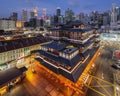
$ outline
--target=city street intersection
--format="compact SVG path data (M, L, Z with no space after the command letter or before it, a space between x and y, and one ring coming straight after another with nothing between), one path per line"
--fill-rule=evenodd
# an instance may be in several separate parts
M82 96L74 90L68 87L56 77L46 71L41 67L36 64L34 63L36 62L31 62L35 65L34 66L35 73L32 72L32 68L30 67L27 72L26 77L22 82L22 83L18 85L14 88L8 93L7 92L6 96L40 96ZM92 75L96 78L102 79L103 80L109 83L114 85L114 75L112 75L116 73L116 70L111 67L111 66L114 62L114 60L112 60L112 56L113 52L111 47L107 46L105 46L99 54L99 55L95 61L94 62L96 66L96 72ZM104 86L105 83L103 82L102 81L99 85L98 82L94 80L96 79L91 80L91 81L89 86L93 86L95 90L96 90L104 94L104 96L115 96L115 94L114 87L109 85ZM94 91L89 88L88 89L88 93L87 91L86 96L103 96ZM117 84L116 95L117 96L118 96L119 92L118 93L117 89L119 90L119 86L116 82L115 84Z

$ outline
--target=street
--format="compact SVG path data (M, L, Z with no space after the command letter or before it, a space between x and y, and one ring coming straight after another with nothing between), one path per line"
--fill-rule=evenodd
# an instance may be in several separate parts
M97 67L96 71L97 70L95 74L94 73L95 77L99 78L101 79L92 79L92 81L90 85L91 87L100 92L104 94L104 96L114 96L114 90L112 84L109 84L109 82L112 83L114 83L114 76L113 78L114 69L110 66L113 64L112 55L112 49L106 46L106 47L103 48L99 56L94 63L96 64L96 69ZM96 92L89 89L88 90L87 96L102 96ZM101 80L102 78L103 80L103 81Z
M39 67L36 64L36 67L34 67L35 73L32 73L32 71L30 67L29 70L27 72L26 78L18 85L17 85L6 94L4 95L7 96L78 96L78 94L74 91L66 86L61 82L54 76L51 75L53 74L50 74L43 69Z
M4 95L7 96L82 96L78 94L73 90L74 89L69 88L62 82L56 77L51 74L47 72L42 68L36 64L33 67L35 71L35 73L32 73L32 68L29 68L26 74L26 78L20 83L22 84L16 85L11 91ZM110 66L114 63L112 59L112 48L105 46L102 50L94 63L96 64L96 71L94 75L96 77L100 79L98 79L92 78L90 85L91 87L100 92L106 96L114 96L114 89L112 85L110 85L114 83L114 79L113 74L114 73L117 71ZM101 96L96 92L90 89L89 88L86 96ZM98 80L101 79L103 80ZM33 63L34 65L34 62ZM104 82L105 81L107 82Z
M102 50L99 56L96 60L95 62L97 70L95 74L94 75L99 79L94 79L90 80L92 81L90 85L93 89L97 90L98 92L92 91L94 90L88 89L87 96L102 96L100 95L106 96L116 96L114 95L119 96L120 94L119 90L120 86L120 85L118 85L113 81L116 81L114 77L114 74L118 75L119 72L115 69L110 66L115 63L113 59L112 60L113 51L115 50L119 50L119 45L116 45L116 42L115 45L112 41L112 43L108 43L106 46L106 44L102 46ZM97 93L99 92L103 94L101 94L101 95ZM116 87L113 86L117 86L117 90ZM101 79L103 80L100 80Z

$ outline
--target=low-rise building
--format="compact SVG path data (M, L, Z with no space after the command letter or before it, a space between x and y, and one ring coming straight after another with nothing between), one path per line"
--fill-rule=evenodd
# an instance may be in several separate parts
M5 70L9 68L16 67L22 67L26 65L25 62L26 59L25 58L30 55L31 55L31 52L35 50L40 49L40 43L42 43L48 41L47 38L43 37L43 36L27 37L22 38L21 36L19 37L12 37L12 35L10 39L10 37L6 38L8 37L3 37L7 40L0 41L0 71ZM29 61L28 62L29 64Z
M15 28L16 22L14 20L6 19L0 19L0 30L7 30L5 31L11 30L15 30Z
M32 62L33 64L33 59L32 57L35 50L39 50L41 46L40 47L40 43L42 43L50 41L50 39L48 39L39 34L30 35L26 34L18 34L20 35L2 36L0 38L0 95L2 95L9 91L10 91L10 89L20 82L25 77L26 73L27 67L31 66Z

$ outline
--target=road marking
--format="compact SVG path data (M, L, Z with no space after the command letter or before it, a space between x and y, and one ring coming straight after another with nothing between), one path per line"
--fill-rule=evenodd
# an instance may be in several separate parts
M102 79L104 79L104 75L103 77L104 74L102 72Z

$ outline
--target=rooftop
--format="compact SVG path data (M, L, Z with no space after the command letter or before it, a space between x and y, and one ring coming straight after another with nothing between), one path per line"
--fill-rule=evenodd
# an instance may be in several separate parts
M72 81L75 82L77 81L79 77L82 73L86 67L88 63L91 59L95 53L98 49L99 48L95 48L91 49L82 54L78 54L73 58L71 60L63 58L64 57L57 57L53 55L53 56L44 51L40 50L39 49L40 55L41 56L35 59L37 60L42 63L39 64L41 64L47 68L58 74L60 74ZM81 58L85 56L86 57L85 61L81 61ZM42 54L42 59L41 57ZM47 57L48 59L45 58Z
M42 36L35 36L37 37L25 38L20 38L13 40L8 40L0 41L0 53L8 51L17 49L26 47L38 44L43 43L51 40L49 39L48 39Z
M96 29L94 28L89 28L85 29L75 28L65 28L67 29L63 28L52 28L48 29L51 31L55 31L59 32L60 31L73 32L88 32Z
M22 73L19 69L15 68L13 68L3 71L0 72L0 87L9 82L13 80L21 75L22 75Z
M67 48L64 50L63 51L64 53L69 54L74 52L78 49L74 47L72 48Z
M72 66L71 67L75 65L75 64L81 60L82 55L81 54L77 54L76 56L69 60L70 59L66 59L62 57L53 55L48 52L46 52L41 50L37 51L41 54L39 55L45 56L43 57L50 59L48 60L53 60L49 62L52 62L53 61L57 63L58 62L64 66L64 65L68 66Z
M47 44L41 45L43 46L54 49L55 50L59 50L57 51L65 49L67 45L65 43L57 42L59 41L54 41L52 42L51 42Z

